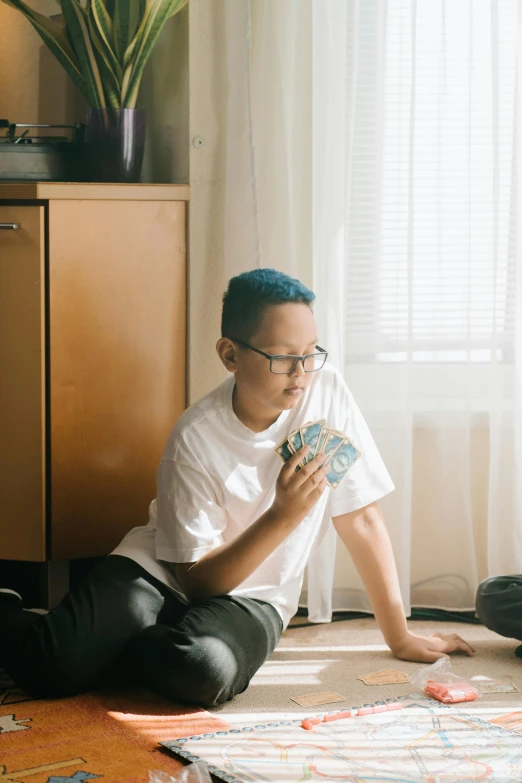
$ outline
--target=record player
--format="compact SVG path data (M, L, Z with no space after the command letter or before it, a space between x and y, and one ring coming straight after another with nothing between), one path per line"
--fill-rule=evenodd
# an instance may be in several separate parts
M84 125L80 123L69 125L58 125L11 123L6 119L0 119L0 181L83 181ZM69 130L69 135L52 135L53 130ZM44 128L47 135L39 135ZM3 128L6 134L1 136Z

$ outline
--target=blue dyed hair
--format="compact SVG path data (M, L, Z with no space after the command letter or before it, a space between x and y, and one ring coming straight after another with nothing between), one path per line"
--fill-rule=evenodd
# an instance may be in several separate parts
M223 337L234 338L248 342L260 327L264 307L288 303L302 303L310 306L315 299L315 294L298 280L271 268L251 270L231 278L223 298L221 333Z

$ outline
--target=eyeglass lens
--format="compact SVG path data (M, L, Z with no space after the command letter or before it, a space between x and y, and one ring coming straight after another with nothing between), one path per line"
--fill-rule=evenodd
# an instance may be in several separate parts
M296 364L296 357L282 355L272 357L271 362L271 371L277 374L281 373L286 374L293 371ZM321 369L324 364L326 359L326 355L322 353L308 355L302 362L305 372L313 372Z

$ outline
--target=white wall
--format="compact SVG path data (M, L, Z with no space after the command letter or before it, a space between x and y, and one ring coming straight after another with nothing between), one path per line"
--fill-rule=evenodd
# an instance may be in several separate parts
M223 250L224 242L224 201L226 112L227 92L225 20L225 0L189 0L190 139L202 137L206 146L200 148L190 145L190 174L191 192L190 215L189 314L189 401L194 402L223 379L225 372L216 355L215 344L220 334L221 297L225 287Z
M189 27L189 6L168 21L159 38L144 72L139 95L138 107L147 110L147 133L142 176L142 182L169 183L189 183L189 53L188 49Z
M54 57L22 14L0 1L0 118L8 119L13 122L69 124L83 117L85 105L74 85ZM57 13L57 5L55 0L31 0L31 7L35 10L48 15Z

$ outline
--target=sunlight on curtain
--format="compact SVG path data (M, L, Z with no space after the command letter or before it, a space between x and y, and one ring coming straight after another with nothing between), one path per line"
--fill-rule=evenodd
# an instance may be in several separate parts
M311 89L312 68L310 0L260 0L226 0L227 64L229 78L228 125L226 133L227 159L225 198L225 279L256 267L273 267L300 278L310 286L312 281L312 259L311 236L307 229L311 224Z
M393 539L405 605L473 609L477 583L488 574L519 572L522 566L520 480L520 350L516 182L518 1L477 0L416 2L409 0L314 3L314 252L319 319L327 346L340 356L347 381L361 407L398 489L382 503ZM369 609L368 601L348 556L338 547L332 608ZM343 139L322 107L335 105L335 94L346 108L342 119ZM331 576L322 581L316 576L307 602L323 599ZM325 148L339 152L338 165L325 159ZM329 606L318 604L315 619L324 619ZM332 212L318 206L334 201Z
M344 375L367 421L397 488L381 502L396 554L404 605L472 610L478 582L488 575L522 571L522 372L522 312L517 189L519 150L519 0L227 0L227 59L229 79L225 245L226 277L257 266L273 266L314 285L319 337ZM348 555L332 531L313 558L302 600L314 621L328 621L333 609L369 610L368 600Z

